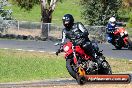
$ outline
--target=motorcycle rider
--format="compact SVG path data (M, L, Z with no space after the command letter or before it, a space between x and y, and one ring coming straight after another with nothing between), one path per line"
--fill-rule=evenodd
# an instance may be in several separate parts
M116 27L120 26L124 26L126 25L120 22L116 22L116 18L112 16L113 17L110 17L109 21L106 27L107 38L108 42L114 45L114 32L116 29Z
M89 34L87 30L81 22L78 22L74 23L74 19L72 15L70 14L65 14L62 19L64 27L65 27L62 31L62 40L61 44L64 44L66 40L67 39L68 39L75 43L76 44L81 46L84 51L94 58L96 59L96 57L95 46L94 48L91 42L88 37ZM60 48L56 53L57 56L60 51ZM80 43L79 42L80 39L83 39Z

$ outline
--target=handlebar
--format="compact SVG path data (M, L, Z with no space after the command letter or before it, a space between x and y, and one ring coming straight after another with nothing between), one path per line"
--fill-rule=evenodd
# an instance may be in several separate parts
M113 35L114 31L107 31L107 33L112 33Z

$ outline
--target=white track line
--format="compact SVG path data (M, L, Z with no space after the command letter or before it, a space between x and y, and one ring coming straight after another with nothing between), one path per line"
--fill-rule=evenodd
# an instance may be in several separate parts
M47 51L42 51L32 50L28 50L20 49L16 49L4 48L0 48L2 49L9 50L13 50L22 51L35 52L42 52L42 53ZM50 52L53 53L55 52Z

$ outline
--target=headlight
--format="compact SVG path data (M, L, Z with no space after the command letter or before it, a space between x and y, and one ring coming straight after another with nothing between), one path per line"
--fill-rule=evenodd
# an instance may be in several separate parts
M65 53L66 52L69 50L69 46L65 46L64 49Z
M126 35L129 33L126 31L123 33Z
M124 36L124 33L120 33L121 37Z

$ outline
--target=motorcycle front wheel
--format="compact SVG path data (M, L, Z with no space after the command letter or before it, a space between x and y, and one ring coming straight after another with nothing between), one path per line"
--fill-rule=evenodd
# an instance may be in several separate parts
M72 77L76 79L76 75L75 66L73 62L73 60L69 59L67 59L66 62L66 67L69 73Z
M124 42L122 38L120 37L116 39L115 40L115 44L114 45L117 50L121 50L122 48L122 44L124 44Z
M118 50L121 50L122 46L116 46L114 47Z

